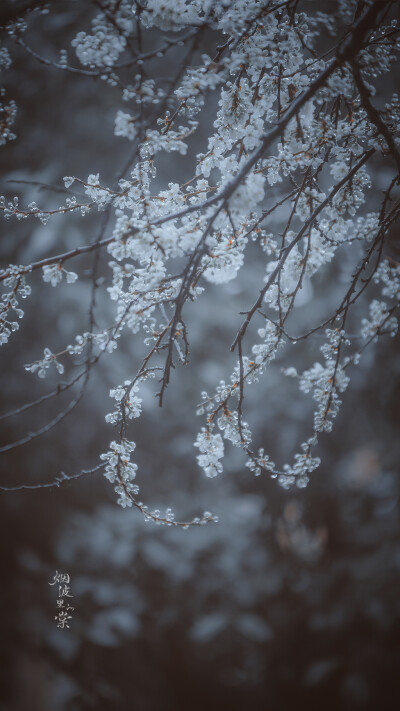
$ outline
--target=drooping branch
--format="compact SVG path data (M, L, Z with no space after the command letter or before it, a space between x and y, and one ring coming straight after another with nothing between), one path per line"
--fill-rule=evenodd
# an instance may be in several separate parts
M86 469L74 474L66 474L62 472L57 476L55 480L47 483L42 483L30 485L25 484L14 486L0 486L0 491L9 492L13 491L32 490L60 487L63 484L80 478L89 474L93 474L105 468L103 462L90 469Z
M264 287L260 290L260 294L253 306L248 312L245 320L239 330L231 346L233 352L239 341L243 339L249 324L256 311L261 308L264 297L266 293L282 270L289 255L295 246L313 224L318 216L331 202L340 189L346 185L375 152L374 149L369 149L346 176L333 187L329 194L317 207L309 219L304 224L297 234L283 250L280 258L276 266L271 273Z
M351 64L354 78L361 100L361 104L365 110L369 119L376 127L378 131L384 138L387 144L390 154L395 162L397 167L398 175L398 180L400 175L400 153L394 138L391 132L386 124L383 120L379 111L375 108L370 99L370 93L362 78L360 67L358 61L352 60Z
M119 338L143 332L146 352L125 381L110 391L115 410L106 415L106 422L117 427L116 440L101 457L107 461L105 475L114 485L121 505L136 507L148 520L169 525L196 525L214 519L209 514L187 523L149 509L138 500L130 420L141 415L143 401L137 395L146 379L161 374L158 396L161 405L174 366L189 361L189 337L186 322L186 304L201 295L203 282L222 284L236 277L251 240L262 255L267 276L256 303L247 311L231 348L238 351L238 360L227 384L221 380L214 396L203 395L202 410L210 414L195 443L201 449L198 461L208 477L220 473L224 437L247 452L255 472L268 471L284 482L304 482L318 463L311 456L319 431L327 431L340 403L338 392L345 390L344 352L348 342L345 327L348 312L373 280L398 274L381 259L385 235L399 215L394 181L386 192L380 213L360 214L369 178L363 167L378 146L370 131L364 136L366 120L354 99L354 82L367 116L386 142L399 168L399 153L391 131L373 105L362 77L362 62L373 68L377 57L394 50L394 38L387 32L384 46L369 35L393 4L388 2L359 3L353 28L327 20L329 32L336 23L340 32L320 57L313 38L325 15L311 11L309 27L299 1L269 2L250 12L239 4L237 20L227 15L218 2L207 11L194 0L184 5L194 23L188 34L156 43L152 25L163 27L165 18L144 4L136 3L136 16L125 24L128 4L94 0L100 11L92 25L92 35L82 31L73 42L84 69L72 72L100 76L122 94L120 99L138 103L133 115L118 110L114 133L132 141L123 169L108 188L95 176L77 180L92 202L42 211L32 202L27 211L19 208L17 202L1 205L6 217L47 217L96 206L104 213L101 227L92 243L24 266L11 266L0 273L0 279L10 287L3 300L2 340L6 340L19 324L8 320L12 311L23 317L17 301L30 293L25 276L44 267L44 278L56 287L63 275L72 283L78 276L65 271L63 262L91 253L88 305L89 330L56 354L45 348L45 358L25 367L43 376L52 358L60 374L69 355L85 357L84 371L52 393L62 392L84 378L83 386L102 352L117 349ZM296 465L279 467L250 449L251 431L244 419L248 385L257 381L284 343L304 339L326 327L325 363L300 376L304 393L316 389L321 378L313 437L301 445L303 454L295 455ZM362 258L326 320L295 339L288 331L289 316L297 310L299 289L331 260L341 245L368 242ZM192 146L188 140L207 117L208 105L199 122L195 120L213 90L220 88L217 116L207 147L182 181L168 182L168 189L160 189L154 180L160 152L185 154ZM101 327L99 266L103 247L112 255L110 296L116 303L117 316L111 328ZM150 61L159 54L175 47L179 58L176 76L153 79ZM393 332L393 322L380 302L363 330L366 334ZM249 358L245 353L245 335L255 313L266 318ZM74 401L46 426L4 447L5 451L37 437L66 417ZM210 41L206 28L227 33L228 40L206 55L201 53ZM27 42L25 50L46 67L71 68L36 55ZM138 66L133 86L124 87L124 68ZM171 30L187 27L186 17L179 18L171 5ZM50 394L11 412L17 414L51 398ZM264 302L278 313L276 319L260 311ZM116 220L112 235L108 237L109 219L115 212ZM175 180L172 159L168 166L168 180ZM341 332L337 335L332 319L340 317ZM282 217L283 224L277 231L273 224ZM281 194L272 186L282 181ZM109 42L111 56L104 55Z

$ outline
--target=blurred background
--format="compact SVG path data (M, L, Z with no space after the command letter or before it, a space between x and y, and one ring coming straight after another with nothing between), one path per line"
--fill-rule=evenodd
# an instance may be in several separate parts
M400 607L399 430L400 368L397 336L372 346L351 373L351 382L332 433L321 438L318 454L323 462L305 490L285 491L267 477L253 478L240 451L229 449L222 476L206 481L197 466L193 441L203 422L194 414L202 389L211 392L220 378L228 379L235 361L228 349L241 321L239 313L252 303L264 277L258 247L250 244L245 265L237 280L219 288L208 285L205 294L187 310L192 365L174 371L163 409L159 410L151 383L143 389L144 416L131 424L142 499L152 507L173 508L178 518L190 518L207 510L220 516L220 523L185 531L146 524L138 511L120 509L111 486L99 472L54 489L0 493L2 690L0 702L7 711L87 711L91 709L149 711L274 709L396 709L400 701ZM101 81L45 67L8 40L14 63L1 77L7 99L14 99L19 109L14 129L18 139L2 147L2 194L52 209L66 200L62 177L100 172L101 184L113 184L133 147L127 140L113 136L115 112L127 109L117 89ZM68 473L95 466L114 434L103 418L110 409L109 389L135 373L144 350L139 338L123 342L118 352L103 358L92 373L84 398L70 415L44 437L1 455L1 486L53 481L61 470ZM53 374L44 383L22 367L40 357L46 345L55 353L87 328L93 255L70 264L80 277L78 284L53 288L37 274L31 279L32 297L22 304L26 315L9 345L0 352L2 413L30 401L57 386ZM294 380L281 376L282 367L306 368L321 357L318 338L285 349L260 384L246 393L246 418L253 427L255 447L264 446L275 462L288 461L311 429L313 402L298 394ZM95 240L103 224L101 212L85 216L55 217L45 226L35 219L0 223L2 265L27 263ZM79 30L89 31L96 4L60 1L49 15L31 14L26 41L44 56L57 61L60 49L68 48L72 64L75 59L70 43ZM300 332L321 321L337 303L359 254L357 245L331 264L319 281L306 285L296 327ZM35 409L1 422L1 445L14 441L49 422L73 397L71 390ZM50 585L57 572L68 573L74 608L69 630L55 625L57 586ZM194 153L173 159L159 157L157 180L159 187L190 178ZM176 47L149 65L149 75L167 81L181 65L186 48ZM214 96L206 104L190 151L203 151L217 104ZM374 187L368 207L378 203L389 176L378 159L372 173ZM100 328L112 322L112 303L98 288L96 318ZM200 62L201 53L212 54L219 37L206 31L192 60ZM99 279L110 280L106 253L97 264ZM164 33L150 32L146 40L149 51L161 43ZM389 234L387 249L398 258L398 233ZM17 4L10 2L1 7L0 25ZM269 231L279 231L282 212L270 221ZM367 315L365 303L359 306L358 316ZM381 84L382 96L394 77Z

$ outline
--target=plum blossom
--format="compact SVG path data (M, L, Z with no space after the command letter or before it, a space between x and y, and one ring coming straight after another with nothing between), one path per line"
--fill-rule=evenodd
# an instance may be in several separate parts
M222 303L234 305L236 330L227 349L234 360L210 392L203 391L197 413L207 419L196 438L197 462L208 478L221 474L226 442L241 449L248 468L257 476L265 472L285 487L303 487L320 463L315 451L320 434L331 430L352 372L366 346L385 334L397 333L396 308L400 299L400 266L386 255L388 231L398 222L400 212L396 192L398 186L400 105L397 93L386 94L387 79L379 79L396 68L400 46L396 29L385 27L385 3L340 3L338 13L325 13L308 3L261 3L257 0L149 0L132 4L131 0L107 0L99 4L72 40L79 66L61 49L59 63L41 57L41 62L81 79L82 75L113 91L113 135L132 142L119 174L100 180L100 167L87 167L88 179L66 175L63 184L70 194L59 208L1 196L0 209L6 220L53 219L84 216L95 205L104 217L101 230L78 247L40 258L26 266L11 265L0 273L5 289L0 302L0 343L5 343L23 316L18 300L31 294L25 278L36 270L50 286L75 283L79 275L65 266L76 257L109 255L94 268L82 268L81 293L90 279L90 322L57 354L46 346L43 357L24 367L44 379L53 365L59 374L85 360L88 373L103 356L116 363L121 342L142 340L140 363L131 361L110 392L113 404L105 419L118 433L101 460L123 506L136 505L148 519L160 521L162 515L135 501L137 465L130 461L135 445L129 432L146 405L143 381L154 377L160 407L172 384L172 372L189 363L191 351L189 307L208 290L220 291ZM267 372L292 378L300 387L295 396L310 401L310 431L288 462L275 464L263 447L251 450L254 437L248 412L248 388L268 388ZM15 102L5 102L3 91L0 106L0 145L14 139ZM320 345L320 359L312 347L293 365L286 367L286 350L301 340ZM385 188L380 206L371 198L373 161L378 158L386 167L379 175ZM19 44L30 19L8 24L8 35ZM318 298L318 322L307 322L301 307ZM178 66L172 82L162 66L167 51ZM243 272L251 302L239 304L241 286L234 282ZM109 301L109 321L97 318L103 293ZM321 28L335 38L327 53L321 50ZM12 58L7 48L0 47L0 66L7 71ZM166 512L164 523L176 525L173 515ZM332 282L341 296L334 305ZM377 101L376 88L386 95Z
M223 469L219 460L224 456L224 447L221 435L217 434L213 435L206 428L202 428L201 432L198 435L194 446L199 447L200 453L197 457L198 463L207 477L214 477L221 473Z
M65 276L66 283L71 284L75 282L78 278L78 275L74 272L68 271L63 267L61 263L57 263L59 264L45 265L43 268L43 281L48 282L54 287L56 287L62 281L64 276Z

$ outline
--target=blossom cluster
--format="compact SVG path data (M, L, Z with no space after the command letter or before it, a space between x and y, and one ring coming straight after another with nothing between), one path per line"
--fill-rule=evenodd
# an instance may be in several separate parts
M173 3L156 0L133 4L128 0L105 0L88 28L80 30L72 41L82 73L110 82L117 95L114 136L131 141L135 157L113 185L105 185L98 172L84 178L64 176L64 188L82 187L88 202L70 196L57 210L44 210L32 202L23 210L17 199L0 201L5 219L37 217L44 223L55 214L86 213L94 207L107 214L108 236L81 249L86 252L104 247L110 258L105 288L114 309L115 321L108 327L89 328L57 355L45 347L44 357L25 367L44 378L53 363L60 374L69 359L97 349L97 356L117 350L121 336L141 335L148 352L135 374L110 390L114 408L105 419L119 431L119 437L101 457L107 478L114 484L122 506L138 506L147 518L172 523L171 513L161 516L135 500L137 466L130 461L135 444L127 435L131 420L141 416L143 403L138 394L141 382L149 376L158 377L160 406L176 363L189 363L189 339L185 311L209 286L222 288L237 278L251 249L258 249L264 278L254 293L255 304L240 314L244 317L231 348L238 355L232 372L216 386L214 394L203 393L197 414L207 416L195 442L198 463L208 478L221 474L225 440L245 451L247 467L256 475L266 471L284 486L306 486L309 474L320 465L314 453L320 434L330 431L349 382L350 364L356 363L361 347L352 348L346 325L347 314L369 286L381 286L382 300L370 299L368 317L359 315L361 338L368 343L384 333L396 333L395 309L400 295L400 268L381 258L385 235L400 213L392 194L396 184L395 166L400 167L399 146L400 107L397 94L390 96L381 112L373 106L375 80L394 69L400 47L395 24L374 29L381 10L366 2L360 24L348 31L346 2L336 16L313 9L305 3L249 0L177 0ZM316 406L310 435L293 456L293 464L276 465L262 447L252 450L253 432L244 418L246 388L257 382L289 344L317 333L324 337L323 360L312 363L299 374L293 366L284 372L298 380L300 393L311 393ZM17 295L27 297L26 272L41 267L43 279L55 287L63 280L72 285L79 276L63 264L80 253L80 249L24 267L11 267L0 275L9 290L2 298L1 339L4 343L18 323L6 320L8 311L17 310ZM340 304L306 334L296 335L296 311L329 275L353 258L349 246L357 243L359 259ZM375 211L366 209L372 184L370 162L378 154L391 159L390 177L382 205ZM157 62L172 46L184 65L173 83L158 77ZM201 149L192 159L189 179L179 182L169 153L192 156L192 136L196 133ZM0 143L10 139L16 108L12 102L1 109ZM207 54L202 52L200 39L205 28L224 41ZM327 54L319 56L319 34L327 31L333 42ZM213 110L211 131L205 137L200 129ZM159 49L158 30L172 34ZM8 50L0 49L0 63L9 66ZM22 28L11 28L11 37L18 38ZM166 180L164 168L166 154L169 168ZM144 38L152 51L143 51ZM65 52L60 68L67 69Z
M18 296L24 299L31 295L31 287L26 283L25 268L22 266L10 265L6 271L0 269L0 276L7 275L4 281L4 286L11 290L3 293L0 302L0 345L6 344L11 334L19 329L19 325L17 321L9 321L9 311L14 312L19 319L23 318L25 312L19 307Z
M127 38L133 29L133 23L131 17L130 9L131 4L125 0L121 2L110 3L116 11L115 23L111 26L104 12L99 13L92 21L92 34L81 31L77 35L72 41L72 45L75 49L78 58L83 65L87 65L91 67L112 67L115 63L120 55L125 49L127 42Z
M132 496L137 494L139 490L138 486L132 483L136 477L137 465L131 462L131 454L134 450L136 446L134 442L124 439L119 443L112 441L108 451L100 455L100 459L106 463L105 468L105 476L111 483L115 483L115 490L119 497L118 502L123 508L132 506Z

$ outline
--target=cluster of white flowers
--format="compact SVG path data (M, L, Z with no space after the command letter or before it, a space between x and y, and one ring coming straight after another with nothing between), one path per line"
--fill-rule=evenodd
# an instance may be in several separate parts
M398 321L395 316L391 316L386 302L379 301L374 298L369 307L369 319L365 318L362 319L361 328L361 336L365 339L372 339L376 341L382 329L383 329L392 336L396 335L398 328Z
M105 13L98 14L92 21L92 35L85 32L79 32L71 43L75 49L77 56L82 64L92 67L112 67L126 47L127 41L126 37L132 32L133 27L133 23L129 15L129 9L128 2L111 3L118 6L117 17L114 24L110 24Z
M247 422L241 422L239 427L239 416L237 412L227 411L225 410L222 415L220 415L217 421L218 427L223 433L224 438L231 442L234 446L241 447L247 447L251 441L251 433Z
M98 173L96 174L92 174L88 176L86 185L85 192L93 202L97 204L99 210L104 209L111 201L113 196L112 192L108 190L101 187L99 183L100 178Z
M311 456L311 450L317 443L316 434L300 445L302 452L294 455L294 465L285 464L283 467L283 472L278 475L278 482L285 488L289 488L294 484L300 488L304 488L307 484L309 480L309 474L318 468L321 462L319 458Z
M120 443L112 441L108 451L100 455L100 459L106 463L105 470L105 477L112 483L116 483L115 490L119 496L118 503L123 507L131 507L133 503L132 497L138 493L139 487L132 482L136 477L138 466L130 461L132 452L136 449L135 443L126 439L122 439Z
M186 155L187 151L187 144L185 139L198 128L198 121L188 120L188 127L179 126L177 131L171 129L166 132L155 131L147 131L143 148L143 158L147 155L155 156L159 151L172 152L178 152L182 155Z
M147 0L144 12L142 13L141 18L145 26L149 28L154 27L158 27L164 31L175 30L179 30L183 27L200 23L200 18L198 10L196 6L206 4L206 2L198 3L187 3L186 0L174 0L173 4L165 0ZM135 6L133 6L133 12L135 12ZM208 6L211 2L208 0Z
M400 302L400 264L394 263L392 267L389 261L386 259L381 262L376 271L373 278L374 282L382 285L382 295L397 302Z
M338 361L340 354L339 350L342 345L349 346L350 342L346 337L345 332L338 329L326 329L327 341L321 348L325 361L325 365L317 362L309 369L303 372L300 378L299 385L300 390L306 393L313 391L313 398L318 402L318 408L314 417L314 426L315 432L332 431L332 419L336 417L341 403L338 394L345 391L349 383L349 379L342 366Z
M125 86L122 95L123 102L127 102L133 99L137 105L153 104L158 104L165 96L165 92L163 88L156 86L154 79L144 79L142 74L137 74L134 78L136 83ZM137 61L140 63L141 59Z
M14 21L9 22L7 25L7 31L9 36L14 39L18 39L21 35L27 31L28 27L26 20L20 17Z
M259 448L257 457L253 454L251 458L246 461L246 466L253 472L255 476L260 476L262 472L269 472L272 478L276 478L275 469L275 464L269 457L265 452L263 448Z
M8 103L4 103L1 99L0 102L0 146L5 144L7 141L16 140L16 135L11 129L11 127L14 123L17 111L17 107L15 101L11 99Z
M25 365L25 371L33 373L37 372L39 378L45 378L48 370L53 364L59 374L64 374L64 367L62 363L58 361L57 356L52 353L50 349L46 347L44 350L44 358L36 361L34 363Z
M197 456L199 466L203 468L204 472L207 477L214 477L221 473L223 469L221 462L219 461L224 455L224 445L221 435L217 434L211 434L209 430L203 427L196 440L195 446L199 448L201 454Z
M118 409L111 413L107 414L105 418L107 423L115 424L123 418L133 419L139 417L141 413L141 409L142 399L135 394L139 389L138 383L130 383L130 381L125 381L124 386L119 386L110 390L110 397L114 399L116 402Z
M361 337L365 339L376 341L383 332L392 336L395 336L398 330L398 320L394 313L400 299L400 265L390 266L389 260L384 260L379 266L374 275L373 279L375 283L381 285L382 296L395 302L391 304L375 299L369 304L369 319L363 318L361 324Z
M3 293L0 303L0 345L6 344L11 334L19 329L19 325L17 321L10 321L8 317L10 311L13 311L19 319L23 318L25 312L19 307L18 296L24 299L31 295L31 287L26 284L25 269L23 266L10 265L7 270L0 270L0 276L4 274L8 275L4 280L4 285L11 290Z
M43 281L51 283L51 286L56 287L62 280L65 275L66 283L71 284L75 282L78 279L78 275L74 272L68 271L63 267L61 263L57 264L43 266Z
M137 131L135 127L135 120L133 116L129 113L118 110L116 116L115 121L115 125L114 134L117 136L125 137L132 141L134 140L137 134Z
M3 46L0 46L0 71L3 66L6 70L7 69L11 66L11 58L9 52L7 48Z
M134 501L136 466L129 461L135 445L125 437L130 419L140 417L143 402L137 395L141 381L158 371L160 376L160 405L175 359L188 363L188 339L182 311L186 303L200 296L207 282L219 286L235 279L245 262L249 243L260 248L265 278L253 307L249 308L232 347L240 357L227 381L221 380L213 395L204 394L197 413L208 417L195 442L200 466L209 478L221 473L225 439L247 452L247 466L256 474L268 472L284 486L305 486L320 460L312 454L320 433L330 431L349 380L346 367L357 360L355 353L344 358L342 351L350 346L344 327L349 306L363 293L362 278L385 229L397 219L395 202L388 208L395 179L389 184L381 211L360 213L372 184L366 162L375 152L399 151L400 103L395 93L380 114L393 141L376 121L367 96L373 96L375 78L392 69L400 48L393 26L383 28L361 46L353 48L358 36L346 30L343 48L334 62L327 56L318 59L316 40L323 25L333 37L360 4L340 2L337 17L307 7L308 16L296 4L273 2L264 6L257 0L175 0L150 0L132 5L131 0L104 0L101 12L92 20L92 33L80 31L72 42L81 65L100 70L88 72L111 81L120 95L113 134L137 142L137 158L115 188L101 184L99 174L90 174L87 180L66 176L63 181L67 190L78 181L91 203L79 204L73 196L57 210L45 212L32 202L24 211L17 201L0 200L0 208L6 218L23 219L32 215L46 222L53 213L86 212L94 205L115 218L111 235L106 240L111 278L105 286L115 306L116 319L113 327L81 335L61 353L79 356L89 344L101 354L114 352L122 334L141 334L149 350L144 369L110 391L115 407L106 417L107 423L120 426L120 437L101 458L123 506L137 504L148 518L174 524L172 513L161 515ZM330 266L346 260L350 243L367 251L339 310L309 332L322 331L340 317L340 326L325 330L324 363L316 362L299 375L293 366L284 373L299 380L300 392L311 393L317 404L311 436L301 446L292 463L278 468L263 450L251 451L252 432L243 418L244 389L256 382L290 338L291 315L304 299L304 284L311 290L323 282ZM154 28L174 33L190 26L193 36L207 26L211 35L225 40L210 54L191 53L170 92L141 68L142 57L158 60L164 52L137 53L138 28L154 39ZM368 317L361 322L361 336L368 341L397 329L394 308L400 297L400 268L384 259L373 278L391 304L373 299ZM167 185L155 180L160 153L187 155L191 137L202 124L204 103L213 91L216 96L205 105L204 114L215 110L213 126L196 157L188 180L181 184L168 172ZM23 279L28 268L11 268L4 273L8 292L3 296L0 337L3 343L18 324L5 320L8 310L18 312L16 297L30 293ZM63 279L72 284L78 275L65 269L62 257L43 266L43 279L54 287ZM13 137L9 128L16 114L13 102L0 107L0 143ZM44 377L52 362L61 374L63 366L48 348L44 357L25 368ZM178 55L187 38L180 34L166 40ZM255 330L257 340L249 343L247 328L254 317ZM351 62L356 59L365 91L361 90ZM7 50L0 49L0 65L9 66ZM162 115L153 121L155 106L162 101ZM283 230L273 227L276 213L284 224ZM187 265L174 275L176 260ZM128 101L139 106L122 111ZM264 222L277 209L270 226ZM126 84L124 68L132 72ZM23 28L13 28L16 38ZM366 14L374 7L366 2Z

